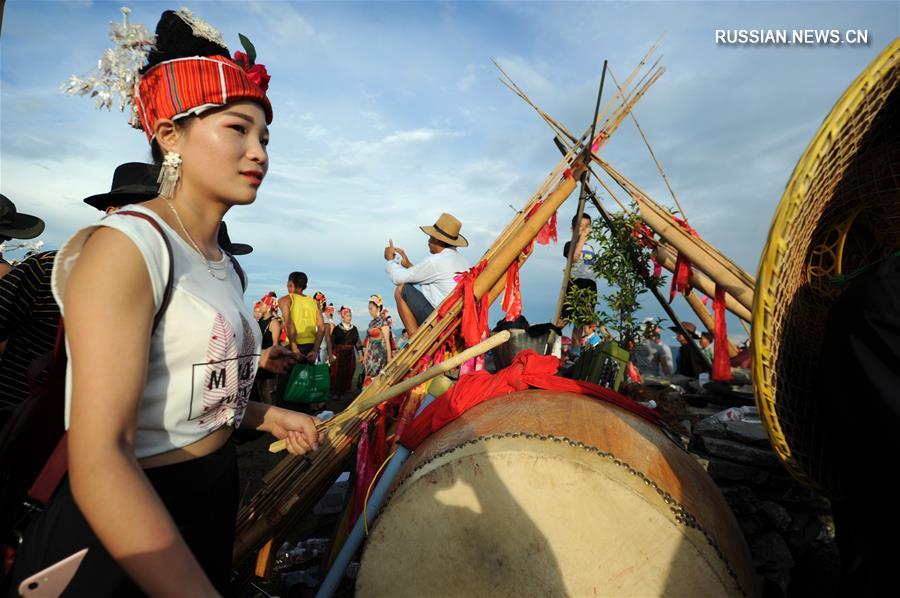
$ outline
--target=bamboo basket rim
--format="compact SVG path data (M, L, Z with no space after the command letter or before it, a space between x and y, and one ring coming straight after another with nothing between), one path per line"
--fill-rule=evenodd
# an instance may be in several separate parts
M756 404L773 447L781 462L796 479L805 485L828 494L831 488L798 458L798 453L792 446L792 438L784 429L777 413L778 397L770 370L775 368L780 340L775 333L780 327L779 316L773 309L775 299L774 288L785 283L785 276L779 269L786 261L786 257L799 251L808 252L810 248L790 238L791 225L800 210L809 209L811 203L828 204L834 195L810 197L811 183L816 172L831 148L842 140L842 134L850 119L864 105L879 82L894 73L900 66L900 37L893 40L856 78L835 104L812 139L794 169L776 210L759 263L752 314L752 331L753 361L751 367Z

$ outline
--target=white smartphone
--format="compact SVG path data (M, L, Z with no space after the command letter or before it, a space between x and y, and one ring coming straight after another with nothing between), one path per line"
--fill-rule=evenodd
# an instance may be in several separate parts
M56 598L62 594L74 576L89 549L85 548L39 572L22 581L19 586L18 591L20 596L27 597Z

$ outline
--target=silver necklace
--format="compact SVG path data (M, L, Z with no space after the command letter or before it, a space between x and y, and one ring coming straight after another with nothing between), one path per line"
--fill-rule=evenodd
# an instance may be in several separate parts
M227 280L227 272L224 272L222 277L217 276L211 266L209 261L201 250L188 231L171 201L167 199L166 203L173 213L184 234L187 238L203 262L210 276L218 280Z

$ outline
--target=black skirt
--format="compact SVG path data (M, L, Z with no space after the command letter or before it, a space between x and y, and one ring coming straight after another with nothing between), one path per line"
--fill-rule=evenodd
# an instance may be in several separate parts
M225 593L229 582L238 496L238 483L235 448L230 440L214 453L182 463L143 470L175 522L182 536L211 581L221 593ZM15 597L20 581L83 549L89 550L62 596L140 596L144 595L126 573L109 554L93 532L74 501L68 479L65 478L47 508L27 529L24 542L17 554L10 595ZM115 487L108 491L115 494Z

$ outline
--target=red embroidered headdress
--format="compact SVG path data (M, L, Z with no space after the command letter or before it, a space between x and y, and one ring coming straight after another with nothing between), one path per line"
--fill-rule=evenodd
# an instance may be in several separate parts
M258 102L264 110L267 123L272 121L272 108L266 94L270 77L263 65L255 64L256 51L247 38L239 36L246 52L238 52L232 57L219 32L184 8L163 13L153 36L142 26L127 23L129 10L125 7L123 25L113 24L110 35L117 47L105 53L95 74L85 78L72 77L64 89L66 93L95 96L98 107L110 108L113 94L120 95L120 110L130 103L134 111L132 125L143 130L152 143L154 126L159 119L173 119L196 114L237 101L246 100ZM137 72L146 55L147 63Z

